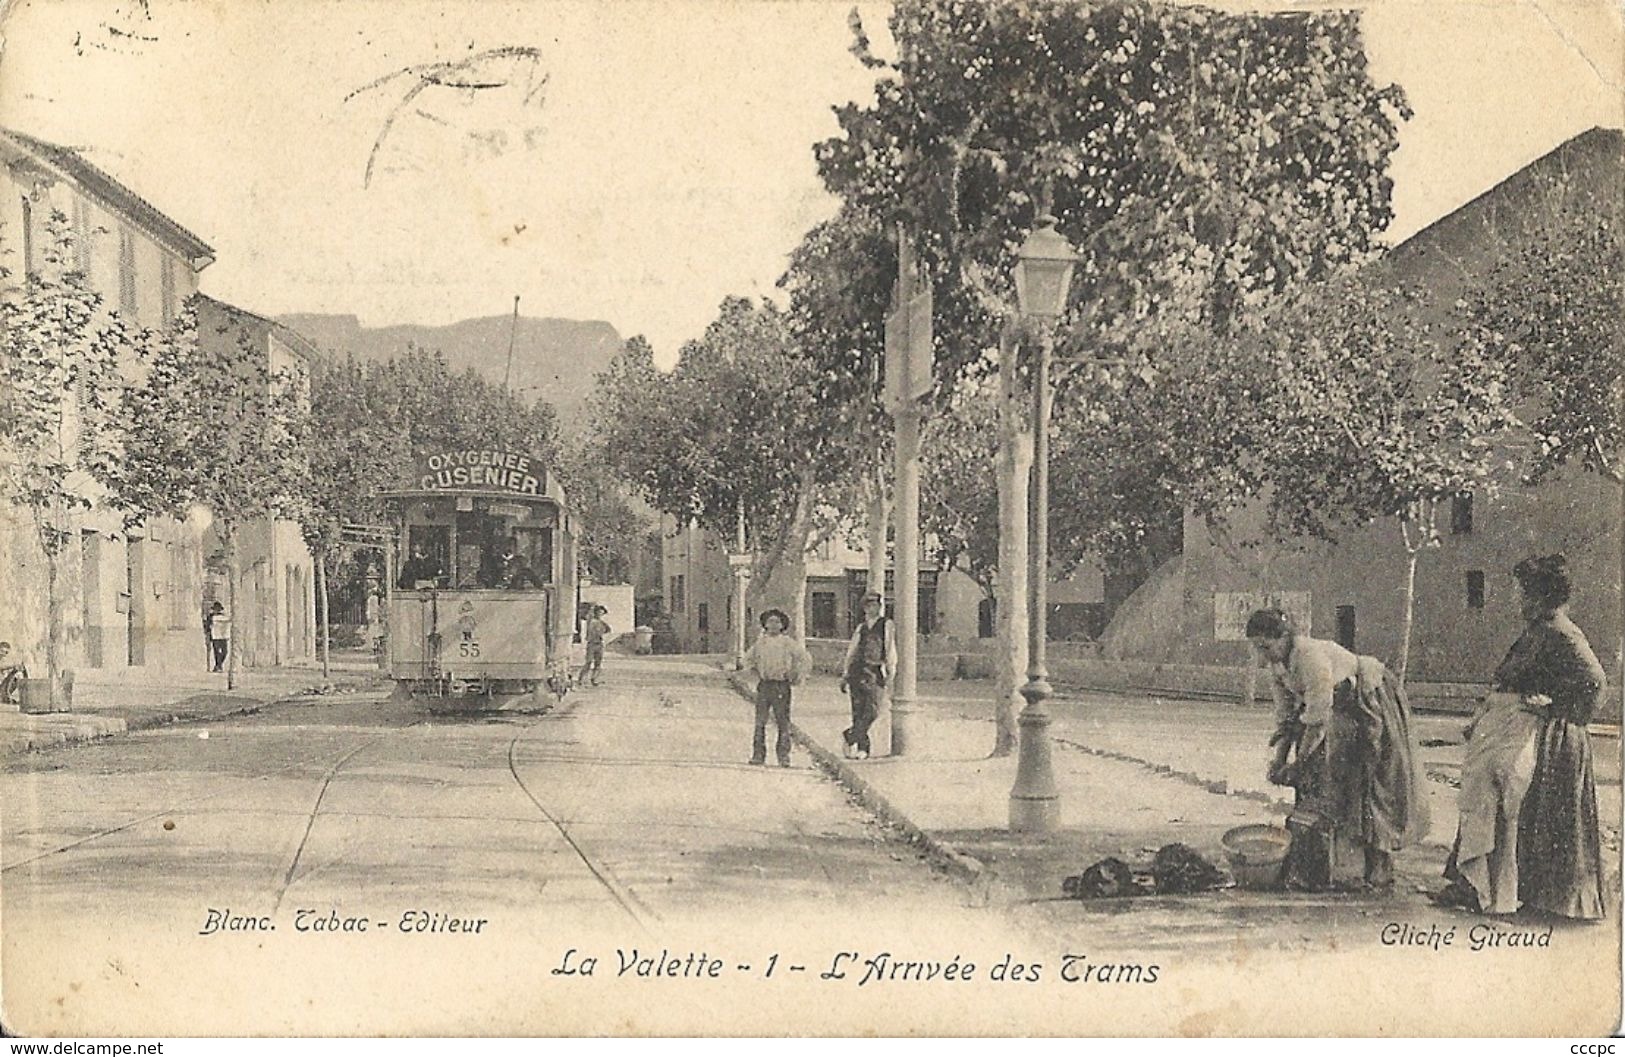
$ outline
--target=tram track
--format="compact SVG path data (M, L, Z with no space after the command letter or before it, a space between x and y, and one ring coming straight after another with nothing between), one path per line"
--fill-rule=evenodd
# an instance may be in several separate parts
M541 815L552 825L561 838L620 909L643 931L653 935L653 925L658 924L661 919L626 886L613 876L607 866L588 853L563 820L543 803L520 773L517 755L519 743L528 730L520 730L510 739L507 753L509 773L520 790Z
M159 809L98 830L58 846L41 850L12 862L0 864L0 875L63 854L162 818L171 817L237 792L223 789L172 802ZM375 736L359 746L348 747L335 756L327 753L302 758L251 776L246 780L250 783L266 781L328 759L339 765L367 747L398 731L398 729ZM337 769L330 767L324 778L329 778Z
M644 932L652 935L660 917L614 876L608 865L583 846L560 813L548 806L521 773L520 745L524 739L548 722L569 718L580 698L565 704L548 706L512 735L506 746L505 759L508 775L525 800L555 832L557 836L610 898L617 908ZM318 822L323 816L323 806L329 792L345 767L362 752L393 734L425 726L429 721L421 720L351 749L334 760L323 776L320 787L305 820L304 831L279 885L274 909L280 909L290 889L321 872L343 864L343 856L323 861L300 872Z
M279 910L288 890L294 882L300 862L320 814L322 804L333 781L345 764L365 750L391 736L422 725L425 721L420 721L389 731L358 746L341 755L333 762L324 775L315 800L307 815L305 829L279 886L273 910ZM307 875L335 864L331 862L308 871Z

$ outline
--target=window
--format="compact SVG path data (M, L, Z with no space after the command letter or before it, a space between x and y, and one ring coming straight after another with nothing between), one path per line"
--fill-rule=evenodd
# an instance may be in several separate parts
M163 260L161 275L161 297L162 323L167 324L176 316L176 285L175 262L172 258L166 255Z
M810 606L811 618L811 635L815 638L833 638L837 636L837 597L834 592L816 591L811 594Z
M678 575L671 578L670 603L670 611L674 614L685 613L684 575Z
M417 524L407 527L407 544L395 587L412 590L420 580L435 580L442 584L453 582L448 579L451 568L451 541L450 526ZM411 555L420 549L428 563L413 563Z
M72 204L72 224L73 228L75 268L89 280L91 269L91 227L89 206L83 199L75 197Z
M1338 644L1349 650L1355 650L1357 628L1355 607L1350 605L1341 605L1336 608L1336 640Z
M1466 574L1466 584L1467 606L1474 609L1483 609L1485 605L1485 573L1481 570L1469 570Z
M119 310L127 322L135 323L137 310L136 295L135 244L133 236L126 228L120 231L119 272Z
M1473 493L1463 493L1454 497L1452 501L1451 520L1451 531L1453 535L1460 535L1471 534L1473 530Z
M702 602L697 604L697 628L701 633L709 631L709 604Z
M24 276L25 282L30 282L37 269L35 257L35 245L32 216L32 204L26 193L22 199L21 228L22 232L24 255Z

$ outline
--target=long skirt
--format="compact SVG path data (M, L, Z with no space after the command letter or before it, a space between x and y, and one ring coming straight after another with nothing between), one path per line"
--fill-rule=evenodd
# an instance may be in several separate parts
M1603 917L1603 872L1597 802L1590 739L1585 726L1557 718L1545 719L1538 736L1536 762L1531 785L1524 800L1518 830L1518 892L1525 906L1578 920Z
M1362 657L1359 678L1339 685L1334 691L1332 715L1323 744L1298 763L1296 824L1288 819L1295 836L1286 866L1287 883L1301 888L1363 877L1367 882L1391 882L1391 853L1424 839L1429 824L1418 748L1410 726L1410 710L1401 684L1387 669L1372 659Z
M1411 729L1409 705L1399 680L1375 659L1361 657L1358 687L1346 681L1336 692L1329 740L1331 788L1338 822L1366 846L1389 853L1420 842L1428 831L1428 812L1418 744Z
M1485 914L1509 914L1519 907L1519 833L1521 812L1534 775L1541 719L1511 702L1494 703L1475 723L1465 751L1459 796L1460 822L1455 846L1445 876L1471 885Z

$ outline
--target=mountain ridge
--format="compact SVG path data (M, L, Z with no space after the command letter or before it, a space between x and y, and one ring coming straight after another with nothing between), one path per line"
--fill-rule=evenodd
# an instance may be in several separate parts
M395 324L373 327L363 326L354 314L286 313L275 318L325 352L341 356L350 352L363 362L380 362L405 353L410 345L442 353L454 372L471 368L491 382L502 384L507 369L510 333L513 341L511 388L524 400L545 399L557 409L562 423L578 420L583 414L596 376L622 347L623 340L614 326L606 321L504 315L466 319L445 325Z

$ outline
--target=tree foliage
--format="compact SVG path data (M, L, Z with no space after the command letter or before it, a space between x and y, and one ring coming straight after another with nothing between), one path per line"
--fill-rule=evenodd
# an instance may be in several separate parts
M956 332L1007 309L1014 252L1044 197L1082 256L1072 293L1078 339L1129 341L1134 323L1175 307L1219 328L1299 278L1321 278L1367 255L1390 216L1387 159L1397 144L1394 120L1409 113L1399 88L1374 84L1366 70L1357 17L1346 13L1238 15L1169 4L919 0L897 6L891 25L901 56L870 106L849 105L837 111L844 135L816 147L824 183L850 206L909 226L933 275L946 320ZM989 343L985 338L951 350L941 369L957 374Z
M1047 207L1081 256L1058 336L1058 354L1112 362L1057 370L1054 465L1069 517L1055 524L1051 551L1063 568L1090 551L1132 551L1191 506L1216 519L1260 489L1261 466L1244 452L1262 428L1250 363L1215 364L1214 338L1254 325L1271 302L1298 283L1323 281L1369 258L1390 215L1388 161L1397 144L1396 122L1410 115L1401 90L1373 82L1366 67L1357 15L1346 13L1231 14L1173 4L917 0L897 6L890 24L900 55L877 84L875 103L838 109L843 134L815 148L825 183L852 212L900 223L913 232L936 295L938 400L948 400L962 375L983 373L1000 328L1016 315L1010 278L1021 239Z
M153 340L143 379L124 392L123 413L129 431L122 459L114 477L119 503L132 521L148 516L186 517L194 505L206 508L225 526L237 527L264 517L297 516L308 475L306 448L310 434L306 400L308 381L303 375L271 370L268 348L259 330L229 311L212 325L201 322L200 299L194 296Z
M0 268L0 375L0 492L15 508L26 509L47 568L46 676L55 699L66 643L61 557L78 536L72 515L89 508L106 487L125 437L119 410L123 384L119 368L133 359L143 339L118 312L103 312L101 298L75 264L75 247L68 217L54 209L46 216L38 266L27 270L20 288L10 286L11 271L0 263Z
M119 367L133 358L142 338L117 312L101 312L101 298L75 264L73 237L67 216L54 209L47 216L39 266L25 276L24 284L0 297L0 438L5 445L5 485L8 499L34 514L42 548L53 556L77 535L67 520L74 511L89 509L99 487L108 480L124 440L118 411L123 385ZM10 271L0 266L0 281L10 277Z
M320 549L331 548L343 523L378 523L385 515L378 491L409 483L416 461L433 453L471 448L495 447L531 454L556 470L559 453L557 418L554 408L543 400L528 403L470 370L453 373L443 354L411 346L386 361L363 364L352 356L324 358L315 366L311 400L310 479L304 516L307 539Z
M756 557L751 593L789 604L799 580L822 489L847 478L850 467L840 456L850 431L843 407L820 399L824 383L817 366L795 342L786 315L771 303L727 297L701 338L684 344L674 371L662 372L654 365L652 351L642 338L632 338L598 379L593 416L607 459L617 475L657 509L685 523L691 520L731 543L742 508L750 547Z
M584 432L561 438L557 467L579 526L578 549L586 573L601 583L623 583L631 580L633 556L643 549L651 524L646 509L640 508L614 473L600 440Z
M1254 338L1279 370L1270 510L1281 534L1334 536L1338 525L1359 525L1391 516L1421 529L1424 505L1488 486L1505 463L1504 439L1515 424L1504 366L1472 354L1454 341L1440 340L1427 328L1425 294L1351 279L1295 297L1273 316L1273 325Z
M1549 212L1535 211L1540 224L1507 249L1455 307L1469 353L1502 363L1517 396L1529 406L1525 419L1539 443L1528 473L1536 481L1569 462L1620 483L1625 440L1621 430L1621 410L1625 405L1625 311L1620 277L1625 270L1621 231L1621 204L1617 189L1579 201L1564 187L1548 190L1549 197L1564 204Z
M997 453L997 409L989 383L966 383L938 414L927 420L922 436L921 526L940 568L962 570L992 596L999 562L999 494L993 469Z
M1439 545L1436 515L1440 504L1461 493L1490 494L1506 464L1506 439L1516 424L1505 367L1431 331L1425 295L1361 276L1303 291L1283 304L1266 326L1246 340L1276 372L1272 401L1276 426L1263 448L1272 468L1267 508L1274 535L1334 539L1342 527L1360 527L1388 517L1397 520L1408 559L1397 670L1403 679L1408 663L1417 559L1424 549Z
M758 541L777 540L783 532L786 512L795 507L804 474L811 464L798 435L819 415L807 372L792 346L783 315L770 304L729 297L701 339L685 343L675 370L667 374L654 366L651 348L640 338L632 338L598 381L596 419L610 463L656 508L683 521L691 519L727 539L733 538L738 503L743 502L749 534Z
M397 484L410 464L409 437L395 414L399 395L380 384L380 369L360 362L353 356L323 358L313 365L310 412L312 421L308 449L310 478L303 492L305 507L301 520L307 544L331 563L336 560L341 529L346 524L380 524L385 520L383 504L376 494L380 489Z

